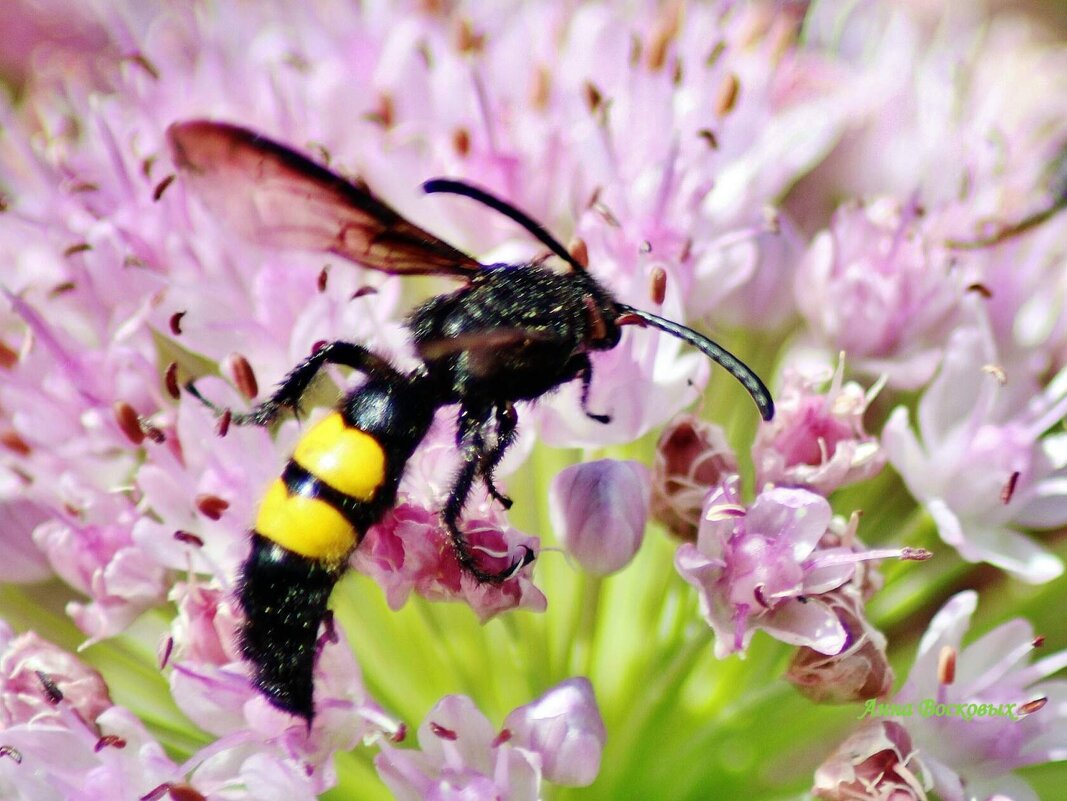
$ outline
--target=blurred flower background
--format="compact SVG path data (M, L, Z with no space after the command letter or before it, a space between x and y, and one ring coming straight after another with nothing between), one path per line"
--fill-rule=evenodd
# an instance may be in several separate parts
M1067 171L1067 48L1048 8L901 0L742 3L152 2L13 0L0 26L0 530L0 797L7 799L601 798L1056 799L1067 781L1067 709L1064 556L1067 545ZM535 548L537 562L501 587L480 587L457 569L437 518L454 464L454 414L442 413L409 466L397 509L371 530L334 595L318 658L314 726L272 709L251 687L235 641L241 613L230 596L260 495L284 464L302 426L289 418L272 430L233 427L221 438L211 413L176 386L192 377L217 402L244 409L322 340L351 339L410 368L403 316L417 300L452 288L441 280L385 277L319 254L265 250L227 230L176 177L163 135L170 123L199 116L242 123L363 181L406 216L486 263L540 258L537 243L482 206L419 193L430 176L460 177L494 190L588 253L590 270L622 300L710 333L772 384L779 415L763 424L741 386L675 338L631 328L615 350L595 355L589 408L613 416L604 426L581 414L577 385L519 409L520 438L500 469L511 511L476 493L463 526L488 550ZM319 416L350 378L338 372L314 392L308 413Z

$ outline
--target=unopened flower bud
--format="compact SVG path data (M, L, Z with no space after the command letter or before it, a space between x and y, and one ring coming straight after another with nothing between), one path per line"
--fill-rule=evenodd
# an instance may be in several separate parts
M642 542L648 515L649 499L649 472L645 466L633 461L602 460L572 466L559 473L553 481L550 491L550 511L552 522L564 546L589 573L607 575L620 569L630 562Z

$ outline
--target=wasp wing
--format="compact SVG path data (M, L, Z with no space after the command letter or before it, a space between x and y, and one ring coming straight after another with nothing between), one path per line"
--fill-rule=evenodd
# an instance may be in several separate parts
M407 220L366 191L289 148L242 127L203 119L172 124L166 133L174 161L196 193L215 214L244 237L268 248L304 249L332 253L369 268L395 274L441 274L464 277L482 268L480 263Z

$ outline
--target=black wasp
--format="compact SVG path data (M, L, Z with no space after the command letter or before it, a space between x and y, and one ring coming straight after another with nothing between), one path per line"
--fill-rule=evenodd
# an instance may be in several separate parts
M493 473L515 436L515 401L534 400L566 383L579 379L583 413L604 424L610 419L586 408L592 373L590 353L616 347L624 325L651 326L686 341L727 369L752 395L764 420L773 417L773 402L763 382L742 362L698 332L620 302L544 229L521 211L471 185L441 178L423 184L426 192L459 194L474 199L516 221L570 267L560 273L538 263L484 265L413 224L363 189L290 149L242 127L197 119L172 125L167 135L174 161L193 190L227 225L264 247L308 249L336 254L362 266L398 275L433 274L459 279L465 285L417 306L406 322L420 365L406 374L360 345L340 340L326 344L293 369L270 398L248 413L231 415L232 424L268 425L285 409L295 410L314 376L326 364L344 365L364 374L367 380L344 395L335 411L304 433L283 473L264 496L252 534L252 549L241 570L237 596L246 616L242 631L242 653L253 666L256 685L275 706L311 721L313 714L313 670L318 630L326 615L328 597L365 531L393 506L404 468L441 406L459 405L456 442L462 461L441 513L459 563L480 582L502 582L533 559L529 552L501 573L480 568L458 523L474 482L482 481L490 495L506 507L511 502L495 488Z

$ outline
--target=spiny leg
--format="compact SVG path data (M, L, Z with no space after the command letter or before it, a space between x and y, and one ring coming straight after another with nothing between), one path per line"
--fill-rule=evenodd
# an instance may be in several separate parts
M461 450L463 460L442 514L458 563L479 582L497 584L509 579L520 569L534 559L534 553L528 549L517 562L499 573L489 573L478 566L465 536L459 527L458 521L475 479L481 473L484 461L492 452L486 451L483 432L492 412L491 406L474 410L462 405L460 410L457 434L457 443Z
M581 353L572 357L571 362L576 376L580 378L581 386L580 402L583 412L590 418L602 424L609 424L611 420L610 415L592 413L588 407L588 402L592 377L592 365L587 354Z
M266 426L272 423L285 408L291 409L294 413L298 413L300 400L319 371L328 364L346 366L369 375L394 375L398 372L385 360L360 345L342 341L335 341L323 345L289 372L272 396L248 412L242 413L230 413L229 424ZM203 397L192 381L185 385L186 390L220 417L228 411Z
M508 401L496 406L495 413L496 428L495 433L495 442L492 448L484 452L479 467L479 472L489 495L506 509L510 509L513 503L511 499L499 492L495 485L494 472L502 459L506 451L514 441L518 417L512 402Z

